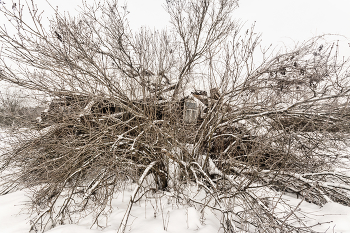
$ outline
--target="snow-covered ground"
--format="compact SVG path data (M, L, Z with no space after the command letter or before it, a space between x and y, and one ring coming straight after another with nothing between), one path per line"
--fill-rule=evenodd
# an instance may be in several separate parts
M140 202L133 205L125 232L136 233L156 233L161 232L184 233L196 232L201 233L207 233L224 232L220 224L221 216L217 213L208 210L201 212L193 206L186 203L181 203L174 198L164 195L165 196L148 199L142 199ZM303 201L300 206L301 212L300 217L307 219L307 225L316 225L313 229L317 232L327 232L331 233L336 232L350 232L350 208L336 203L329 203L321 207ZM112 202L112 208L109 214L98 224L104 228L91 227L93 220L93 216L89 215L79 220L75 219L76 224L68 224L58 226L47 231L49 233L103 233L116 232L123 218L133 191L132 186L115 196ZM30 194L27 189L0 196L0 233L24 233L29 231L30 227L30 216L28 211L24 205L30 201ZM283 195L282 198L289 204L297 207L301 200L292 195ZM0 131L0 147L4 149L9 139L5 131ZM324 223L320 225L316 224Z
M220 225L220 216L210 211L205 211L203 215L193 207L177 203L174 199L164 197L145 201L144 199L139 203L134 205L131 211L131 215L125 232L138 233L155 233L160 232L187 233L194 232L203 233L224 232ZM310 218L307 225L314 225L318 223L328 222L313 228L317 232L350 232L350 208L336 203L329 203L321 208L313 204L303 202L300 207L306 218ZM0 233L21 233L28 232L30 227L28 211L24 209L24 204L31 200L25 191L19 191L0 196ZM105 233L116 232L123 217L129 201L129 197L132 193L132 190L127 190L117 195L112 204L113 209L107 218L107 222L101 222L100 225L106 228L102 229L98 229L94 225L91 230L92 216L88 216L82 219L76 224L61 225L47 231L49 233L99 233L103 232ZM292 205L296 205L302 200L289 196L284 196Z

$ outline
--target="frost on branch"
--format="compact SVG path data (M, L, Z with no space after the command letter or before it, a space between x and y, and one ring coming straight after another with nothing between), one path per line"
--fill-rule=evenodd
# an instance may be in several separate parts
M32 201L28 207L32 212L32 229L44 231L59 224L72 223L73 217L91 214L96 218L93 223L100 227L99 220L108 213L114 195L132 183L138 184L118 232L124 232L133 203L157 194L167 195L197 208L213 210L220 214L223 228L227 231L296 232L312 232L312 226L308 226L298 214L298 206L291 206L282 201L285 193L295 194L300 200L322 205L333 200L349 207L349 176L335 168L348 159L346 152L349 130L349 71L346 61L339 61L337 44L329 43L322 37L314 38L284 53L263 52L261 59L257 59L260 37L254 33L254 28L242 31L240 26L231 19L231 13L237 6L237 1L195 1L178 0L169 2L164 6L171 17L172 31L153 32L143 29L134 33L128 26L126 11L121 10L113 0L94 7L84 5L79 16L73 19L56 13L49 30L43 28L38 10L29 8L34 26L23 20L23 12L0 9L8 17L15 19L17 33L15 37L4 28L0 28L0 39L2 43L0 79L44 93L52 98L50 105L42 115L37 131L15 145L12 151L1 156L1 171L7 169L15 172L5 177L2 194L18 189L29 188L32 192Z

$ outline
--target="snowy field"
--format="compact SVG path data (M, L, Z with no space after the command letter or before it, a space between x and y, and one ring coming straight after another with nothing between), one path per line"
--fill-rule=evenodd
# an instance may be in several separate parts
M199 206L192 206L186 203L182 203L173 198L168 195L160 195L160 194L146 200L142 198L140 202L133 205L125 232L136 233L143 233L147 232L151 233L166 232L181 233L194 232L203 233L224 232L220 224L221 216L214 211L206 210L202 212ZM302 200L292 195L283 195L282 198L289 204L301 210L302 218L308 219L306 225L316 225L313 229L317 232L350 232L350 208L336 203L329 203L321 207L305 202L299 204ZM71 224L61 225L51 229L48 229L47 233L94 233L101 232L108 233L117 231L127 208L133 189L130 187L123 192L116 194L112 202L112 208L107 216L103 217L99 223L100 228L96 228L96 223L92 228L93 218L92 214L81 218L71 219L77 224ZM0 197L0 233L21 233L28 232L30 228L30 216L29 212L24 205L30 201L30 195L27 189L6 194ZM0 135L0 139L1 147L4 148L10 139L6 136L6 132L2 131Z
M145 201L144 199L139 203L134 205L131 211L131 217L125 232L139 233L143 233L147 232L152 233L164 232L181 233L193 232L204 233L223 232L220 226L220 217L217 213L206 210L203 214L199 212L193 207L178 203L173 199L164 197ZM300 206L306 217L310 218L309 225L314 225L319 223L328 222L313 228L316 232L350 232L350 208L336 203L329 203L321 208L313 204L303 202ZM28 211L24 209L24 204L31 200L26 191L17 191L0 197L0 233L22 233L26 232L30 229L29 216ZM132 190L127 190L115 197L112 204L113 208L109 216L105 218L106 221L99 223L104 229L96 229L96 225L90 229L92 222L92 216L88 216L82 219L76 224L61 225L47 231L49 233L89 233L106 232L104 233L116 232L123 217L129 201L129 197L132 193ZM302 200L287 196L283 197L292 204L296 205Z

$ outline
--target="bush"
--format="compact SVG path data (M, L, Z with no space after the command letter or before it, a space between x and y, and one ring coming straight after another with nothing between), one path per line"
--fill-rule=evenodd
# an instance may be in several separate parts
M57 100L52 102L52 110L43 114L48 127L18 143L12 151L3 155L3 169L14 169L2 193L18 188L30 188L33 192L33 200L29 207L33 210L32 229L41 229L69 222L73 214L95 212L96 222L109 205L114 193L123 189L130 180L137 184L118 232L124 232L132 205L147 193L160 192L220 212L225 231L298 232L313 232L297 214L297 209L284 203L280 196L285 192L295 193L307 201L322 205L332 200L350 206L348 176L334 172L333 166L341 161L340 151L347 147L349 130L348 104L350 91L347 63L337 61L338 51L333 44L326 44L322 37L314 38L287 52L268 56L266 50L260 64L254 64L259 38L252 28L242 33L239 25L231 19L231 13L237 6L237 0L199 1L176 0L167 2L165 7L171 18L172 30L168 32L152 32L144 29L134 34L129 28L126 18L127 12L118 8L116 0L93 6L84 5L82 14L73 19L56 14L49 31L18 23L18 40L1 27L0 40L9 49L8 60L31 68L14 71L2 61L1 79L29 88L44 92ZM198 105L203 105L202 118L196 123L184 117L184 100L192 90ZM3 13L17 22L22 22L22 12L3 9ZM43 25L36 9L31 9L33 24ZM207 195L202 199L187 191L193 187ZM203 87L213 90L209 97L205 91L197 91ZM142 185L145 180L154 182L149 186ZM13 46L13 40L20 45L24 41L26 46ZM189 109L189 116L198 112Z
M23 127L33 127L37 124L37 119L40 115L43 110L43 107L36 106L32 107L27 105L25 98L16 92L11 93L0 93L0 126L5 127L16 127L14 128Z

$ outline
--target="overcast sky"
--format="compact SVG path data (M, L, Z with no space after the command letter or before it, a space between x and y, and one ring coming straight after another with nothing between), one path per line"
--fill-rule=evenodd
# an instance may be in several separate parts
M327 33L341 35L345 37L331 37L330 40L341 40L342 49L347 51L350 56L350 48L348 43L350 43L350 0L240 0L238 9L234 13L234 17L241 20L248 29L255 20L256 24L256 32L262 33L263 45L280 45L284 44L291 46L299 41L300 42L315 36ZM127 3L128 7L130 24L134 30L142 26L159 29L165 28L168 24L169 18L163 7L165 0L119 0L120 5ZM48 0L52 6L57 7L61 11L67 11L74 15L82 1L80 0ZM45 0L33 0L37 3L38 8L45 11L44 18L53 13ZM11 5L10 0L0 0L1 1ZM88 4L93 2L93 0L85 0Z
M234 15L244 23L248 27L256 20L256 31L263 33L263 40L267 42L270 41L273 43L282 42L289 43L294 40L299 41L305 40L313 36L327 33L343 35L350 39L350 0L239 0L239 7ZM128 4L130 11L130 16L131 24L135 27L139 27L142 25L159 28L166 26L168 18L162 7L164 0L129 0Z
M234 17L242 22L247 29L252 23L256 21L256 32L262 33L262 43L264 48L273 43L273 47L286 45L287 47L291 47L297 43L308 39L315 36L327 33L341 35L326 38L333 41L340 40L342 55L350 56L350 0L239 0L239 8L233 13ZM169 18L163 7L165 0L119 0L120 5L127 3L129 13L128 17L130 22L131 27L135 30L142 26L146 26L151 28L160 29L167 27ZM68 11L72 15L76 14L82 1L80 0L47 0L53 7L57 6L60 12ZM44 10L43 18L45 19L53 14L53 10L48 6L46 0L34 0L40 10ZM0 0L0 2L5 2L7 6L12 4L10 0ZM7 23L0 15L0 24ZM85 0L88 4L93 2L93 0Z
M239 7L234 14L234 17L241 20L248 28L255 20L256 24L256 31L262 33L262 37L264 44L274 43L273 44L281 43L290 44L309 39L309 38L326 33L342 35L346 37L338 37L338 39L350 42L350 0L239 0ZM162 6L166 0L129 0L128 5L130 13L129 17L131 24L135 29L143 25L160 29L167 26L169 19ZM346 43L348 48L349 44Z
M252 23L256 22L256 32L262 33L262 43L263 47L267 47L271 44L275 47L284 46L289 47L315 36L327 33L341 35L328 37L327 39L333 41L340 41L340 46L341 55L348 57L350 56L350 0L239 0L239 8L233 13L234 17L244 23L244 27L249 28ZM169 26L169 18L163 7L165 0L119 0L120 5L128 4L130 26L136 30L142 26L146 26L152 29L161 29ZM65 11L74 16L78 10L82 0L46 0L54 7L58 7L59 11ZM45 0L34 0L40 10L44 10L43 19L45 20L54 13ZM12 0L0 0L8 6L12 6ZM0 24L7 24L6 19L0 16ZM6 85L0 82L1 87L0 92ZM89 4L95 0L85 0Z

